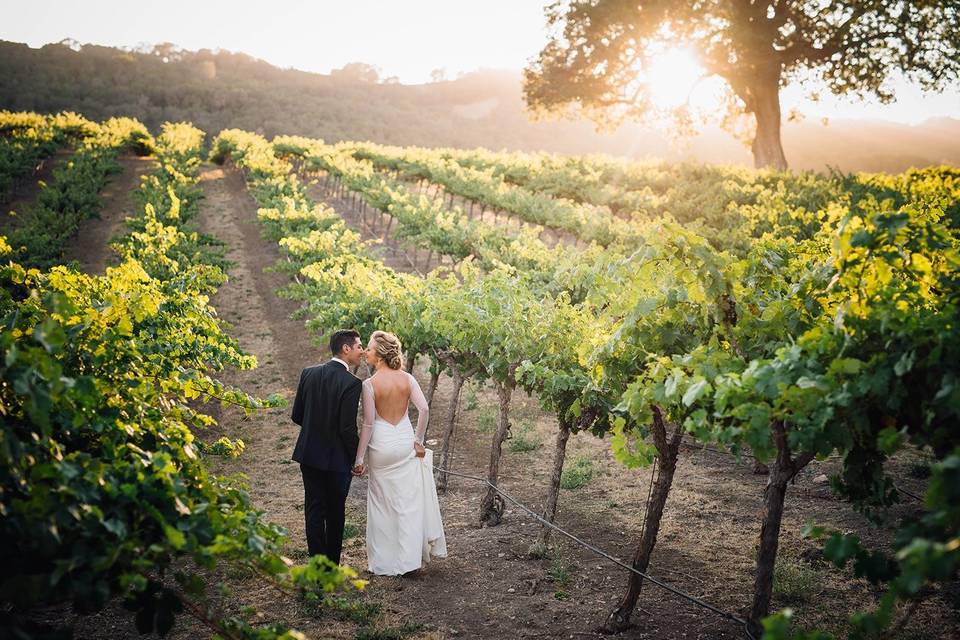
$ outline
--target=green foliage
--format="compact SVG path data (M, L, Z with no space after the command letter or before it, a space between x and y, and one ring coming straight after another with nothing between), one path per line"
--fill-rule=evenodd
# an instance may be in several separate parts
M333 595L322 599L316 606L316 614L322 616L329 616L335 619L350 621L364 626L373 625L382 613L382 606L365 598L354 592L342 595Z
M53 154L64 141L59 128L52 123L50 117L37 114L0 111L0 202L6 201L8 194L20 179L28 177L44 159Z
M518 421L517 428L512 434L507 444L509 451L516 453L521 453L533 451L538 449L542 446L542 442L532 422L528 420Z
M361 534L361 528L357 524L347 521L344 527L343 539L346 540L354 538Z
M491 406L485 406L481 408L477 418L477 422L478 428L481 433L491 433L496 429L497 412L495 408Z
M387 147L367 143L357 146L353 153L356 158L372 161L375 167L397 170L410 179L425 179L444 187L446 192L456 194L494 210L510 212L525 222L574 233L585 241L594 241L604 246L614 243L630 242L642 230L615 216L608 208L552 197L511 184L489 171L476 169L443 157L431 149Z
M465 411L474 411L479 405L479 400L476 387L472 384L468 383L465 388L465 397L463 407Z
M121 262L101 276L84 275L59 266L46 273L10 262L0 268L0 348L5 355L0 367L0 405L5 427L0 436L0 557L5 567L0 592L17 610L2 622L11 633L28 633L30 609L69 602L80 614L101 610L111 597L123 597L141 632L167 633L182 610L203 611L212 595L199 573L221 566L238 567L262 576L293 594L326 592L363 584L354 573L318 556L296 567L280 553L286 532L262 518L239 480L212 476L203 464L192 429L212 426L212 419L196 410L196 401L239 405L247 412L282 404L281 398L257 399L214 378L214 373L227 367L252 368L255 364L223 330L207 300L224 276L217 267L182 259L175 246L186 236L176 225L165 225L160 218L176 222L176 205L192 186L202 133L180 127L190 141L168 156L160 146L159 190L145 186L144 231L133 234L122 248ZM280 627L255 629L241 620L213 618L203 621L229 637L292 638L294 633ZM119 136L116 122L99 130L102 136ZM0 239L0 252L9 258L12 247ZM236 450L238 443L222 443L224 449ZM150 194L168 194L167 201Z
M562 175L589 167L600 175L621 175L652 197L628 244L549 253L534 250L535 259L520 259L509 244L475 243L492 235L454 209L453 218L376 170L398 170L416 178L441 169L463 176L450 162L470 166L471 154L387 150L283 137L272 147L260 137L232 130L214 142L214 158L230 159L245 171L268 234L279 242L300 281L287 294L305 301L309 326L319 333L344 324L409 332L404 341L507 386L520 385L569 428L612 434L615 457L631 466L648 464L662 452L649 442L655 413L701 441L777 462L773 474L789 478L813 457L841 452L844 466L833 487L863 513L879 521L898 497L883 463L903 446L923 447L941 462L957 444L954 425L960 410L956 389L958 269L955 203L959 184L950 170L936 169L904 177L787 175L686 168L657 180L656 171L591 160L555 169ZM294 163L321 172L396 219L405 238L461 260L452 274L435 272L421 279L398 274L365 255L366 246L327 208L310 203L293 171ZM545 165L523 168L523 157L501 165L471 167L505 182L529 180ZM562 487L582 487L595 472L591 460L580 458L564 471ZM569 181L586 199L587 188L603 181L584 172L580 181ZM702 189L708 201L696 201L705 214L681 206ZM493 408L483 408L479 417L481 430L493 428ZM663 214L672 207L685 211L682 224ZM916 581L947 579L922 568ZM931 534L938 544L949 545L949 532ZM459 220L456 231L444 231L449 220ZM880 583L895 576L880 572Z
M899 601L912 601L923 597L923 591L930 582L944 582L955 580L960 572L960 468L960 447L931 467L932 474L925 498L926 513L920 519L906 518L899 524L894 541L893 553L869 549L856 535L833 532L814 526L806 527L805 534L815 539L825 540L823 548L824 556L838 567L851 566L855 575L866 579L874 584L886 584L887 588L876 610L855 615L852 620L857 637L867 637L891 626Z
M423 624L407 622L398 627L361 627L354 636L354 640L401 640L419 632L423 629Z
M232 440L224 436L209 445L201 441L197 441L197 448L200 454L211 455L230 457L239 457L243 452L245 448L245 444L242 439Z
M809 602L822 593L824 579L821 571L792 554L785 553L782 549L776 560L774 576L774 595L777 601L788 606L795 606Z
M788 608L779 613L769 617L763 621L763 638L766 640L833 640L833 636L829 634L815 630L809 631L796 628L792 624L793 611Z
M108 124L100 125L71 112L48 115L26 112L0 111L0 202L5 201L9 192L19 181L28 177L44 159L53 154L57 149L70 144L78 144L99 136L101 142L100 146L117 146L111 141L106 141L99 133L104 130L119 131L122 145L128 145L142 138L149 139L149 135L143 127L131 126L135 121L127 119L114 119Z
M412 191L403 183L378 172L376 163L369 160L352 145L325 145L303 138L284 137L277 140L289 149L295 140L305 151L303 156L309 169L327 172L348 188L358 193L374 210L387 213L398 223L397 236L413 244L450 257L457 263L471 257L488 271L505 264L531 274L551 274L565 255L563 247L550 248L538 238L540 227L528 227L517 233L469 216L459 207L448 208L442 199L435 201Z
M568 464L561 474L560 488L568 490L577 490L585 486L592 480L594 473L594 463L591 458L584 456L580 456L575 459L572 464Z
M560 587L565 587L569 583L570 577L569 572L563 562L559 558L555 558L551 564L550 570L548 572L548 578Z
M719 248L688 229L664 223L642 248L625 260L582 270L594 286L586 300L603 309L600 322L613 330L582 350L592 365L595 384L618 400L612 422L614 455L629 465L650 463L653 451L646 440L655 407L702 442L718 442L738 454L748 449L761 460L772 460L780 450L787 461L773 473L794 473L813 456L842 451L844 466L833 487L859 510L878 521L899 497L883 463L903 446L929 448L939 460L957 444L954 424L960 404L955 392L957 304L958 240L947 207L956 200L956 182L934 171L907 194L878 201L874 194L890 186L877 178L859 176L860 189L816 214L820 229L808 224L805 208L784 217L751 204L746 226L724 235L731 245ZM768 235L767 228L787 228L783 239ZM744 248L742 234L763 234Z
M81 222L97 215L100 207L99 191L104 187L110 175L119 171L121 167L114 161L120 151L131 146L147 150L152 144L152 139L141 123L128 118L113 118L101 124L85 122L78 123L70 113L48 119L48 132L37 134L35 129L16 128L11 144L17 144L22 140L35 140L34 134L41 137L47 136L52 147L45 153L50 154L68 136L67 131L81 130L84 136L72 157L54 170L52 182L42 188L35 203L19 215L21 222L12 232L8 240L14 249L20 253L19 261L27 267L47 268L59 262L67 240L75 234ZM0 120L21 120L29 115L4 112L0 114ZM35 154L22 147L23 162L35 162ZM4 152L4 146L0 145L0 157Z

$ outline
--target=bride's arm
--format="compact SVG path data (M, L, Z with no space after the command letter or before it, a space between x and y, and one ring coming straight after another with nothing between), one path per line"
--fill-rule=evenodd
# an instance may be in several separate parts
M354 466L363 464L365 453L372 435L375 413L375 399L372 385L368 379L363 381L362 386L362 399L363 421L355 464Z
M415 434L417 442L422 444L429 419L429 407L426 399L415 377L408 373L411 389L411 400L418 410L418 420Z

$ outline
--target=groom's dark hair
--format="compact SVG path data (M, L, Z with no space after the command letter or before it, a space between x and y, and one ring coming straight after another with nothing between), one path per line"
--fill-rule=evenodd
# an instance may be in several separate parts
M330 339L329 346L331 353L335 356L340 354L344 346L350 345L352 346L355 341L361 337L358 331L351 329L346 330L339 330L333 333Z

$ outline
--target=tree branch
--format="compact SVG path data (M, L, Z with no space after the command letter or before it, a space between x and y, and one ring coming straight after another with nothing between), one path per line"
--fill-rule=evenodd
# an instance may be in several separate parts
M837 27L831 37L826 41L822 47L818 48L808 41L798 42L779 53L782 64L790 64L804 58L811 62L820 62L829 58L835 54L854 47L861 43L876 38L878 34L872 34L866 38L849 43L844 43L844 38L849 35L852 29L864 15L875 8L874 3L866 2L855 7L849 18ZM820 21L815 19L815 23Z

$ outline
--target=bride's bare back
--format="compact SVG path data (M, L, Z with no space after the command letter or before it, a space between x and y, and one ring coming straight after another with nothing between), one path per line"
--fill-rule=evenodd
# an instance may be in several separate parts
M422 444L429 419L429 408L425 397L416 379L406 371L384 368L363 382L362 394L363 408L363 427L361 431L355 466L362 465L367 446L372 435L376 415L396 428L407 414L408 404L412 402L418 408L418 419L414 434L416 451L419 458L423 456Z
M378 372L370 381L374 391L376 411L379 416L390 423L395 425L399 423L407 413L412 391L410 377L405 371L387 369Z

